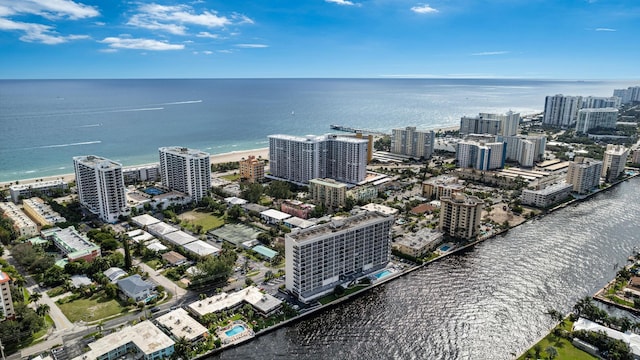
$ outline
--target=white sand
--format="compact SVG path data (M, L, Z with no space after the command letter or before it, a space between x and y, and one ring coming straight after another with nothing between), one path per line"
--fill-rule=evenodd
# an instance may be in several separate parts
M239 161L243 158L247 158L249 156L254 156L257 158L268 159L269 155L269 148L261 148L257 149L242 151L237 151L212 155L210 160L212 164ZM59 179L63 179L67 183L75 181L75 174L71 173L72 174L66 174L44 177L35 178L19 180L19 184L24 184L33 183L41 179L44 181ZM7 188L11 185L15 184L15 181L9 182L0 182L0 188ZM129 168L133 166L125 166ZM143 166L141 165L134 165L137 166ZM148 165L150 164L143 164Z

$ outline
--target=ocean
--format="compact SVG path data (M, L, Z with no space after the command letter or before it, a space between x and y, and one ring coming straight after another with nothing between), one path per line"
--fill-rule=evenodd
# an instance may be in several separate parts
M414 126L420 129L435 129L457 125L461 116L473 116L480 112L504 112L511 110L527 114L543 111L545 96L560 93L571 95L611 96L614 88L624 88L638 84L622 81L566 81L495 79L154 79L141 80L0 80L0 182L73 173L72 157L91 154L106 157L127 166L158 161L158 148L165 146L185 146L216 154L267 147L269 134L318 135L331 132L330 123L387 132L396 127Z

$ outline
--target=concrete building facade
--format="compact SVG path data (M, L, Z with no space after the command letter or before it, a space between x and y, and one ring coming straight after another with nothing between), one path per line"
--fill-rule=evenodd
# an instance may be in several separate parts
M432 157L435 139L435 133L432 131L422 131L418 130L414 127L407 127L403 129L392 129L391 144L391 153L409 156L415 158L421 158L428 159Z
M440 219L438 229L443 232L457 238L471 239L477 236L481 220L482 207L484 202L476 196L468 196L462 193L456 193L449 197L441 197Z
M575 129L576 133L580 133L587 134L591 129L600 128L606 128L615 129L618 116L618 109L614 108L588 108L586 109L580 109L578 112L577 120Z
M239 174L242 179L250 183L255 183L262 182L265 177L265 163L262 159L258 159L254 156L250 156L246 159L242 159L239 163Z
M336 286L349 282L383 268L389 263L391 244L390 230L393 223L393 217L374 212L364 212L344 219L335 219L328 223L307 229L296 231L286 234L285 238L286 280L285 284L287 289L302 301L307 302L332 292Z
M12 297L10 289L11 279L7 273L0 271L0 298L1 303L0 304L2 313L0 315L0 321L7 319L15 319L16 314L13 306Z
M602 171L603 165L602 161L597 161L593 159L581 157L576 157L569 165L566 177L566 182L573 185L573 191L579 194L585 194L598 187L600 182L600 178Z
M17 233L19 237L32 237L38 234L38 228L36 223L23 212L22 212L18 206L12 203L8 202L0 202L0 213L5 217L10 219L13 223L13 228Z
M543 125L553 127L567 128L575 124L578 110L581 108L581 96L567 96L560 94L552 96L547 96L545 99L545 104L543 120Z
M458 143L456 149L456 161L459 167L464 168L471 168L479 170L489 170L498 169L504 167L506 155L506 148L504 142L489 142L489 143L470 141L465 140Z
M203 197L207 195L211 187L211 175L210 154L199 150L191 149L184 147L159 147L160 169L162 184L169 189L178 191L187 194L196 202L200 201Z
M355 184L362 182L366 178L367 153L368 140L349 137L342 137L335 135L313 136L300 137L285 135L269 135L269 159L270 177L305 185L312 179L319 178L329 178L346 183Z
M546 208L569 197L571 192L573 189L573 184L563 182L561 183L555 184L539 190L535 190L523 189L521 197L523 204L542 208Z
M9 190L12 201L17 204L23 198L30 198L37 195L53 196L57 193L68 189L68 184L64 181L60 179L56 179L54 180L43 181L30 183L18 184L10 186Z
M127 204L124 181L121 164L108 159L92 155L73 157L77 190L80 203L90 211L98 216L105 222L113 223L117 221L120 216L125 216L129 215L130 211Z
M323 204L328 209L338 208L344 206L346 201L346 194L347 188L346 184L340 183L330 179L311 179L309 182L309 198L316 204Z
M608 182L611 182L617 179L624 171L625 166L630 150L621 145L608 144L603 159L602 172L601 176Z

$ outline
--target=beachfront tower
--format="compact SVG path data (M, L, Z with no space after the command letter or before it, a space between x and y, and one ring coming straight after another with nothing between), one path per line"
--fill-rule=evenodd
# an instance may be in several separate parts
M367 155L368 140L334 135L315 136L311 135L304 137L279 135L269 135L269 157L270 177L299 184L308 184L310 179L321 178L328 178L345 183L356 184L363 181L366 176Z
M196 202L206 196L211 187L211 175L210 154L202 151L183 147L163 147L159 148L160 169L162 185L170 189L185 193L191 197Z
M432 155L435 141L435 133L432 131L420 131L413 127L405 127L407 128L392 129L391 144L391 152L395 154L407 155L416 158L430 159Z
M120 216L128 216L130 212L126 201L124 180L122 172L122 165L118 163L108 159L92 155L73 157L77 190L80 204L84 206L93 213L97 215L105 222L113 223L117 221Z
M391 242L390 231L394 220L393 216L387 216L375 211L363 213L343 219L335 219L330 222L303 230L293 231L285 235L285 254L286 288L302 301L307 302L332 292L337 285L346 284L359 278L383 268L388 264L391 250Z

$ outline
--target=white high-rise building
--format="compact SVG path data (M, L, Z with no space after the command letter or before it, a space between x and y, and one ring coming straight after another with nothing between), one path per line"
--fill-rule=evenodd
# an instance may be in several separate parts
M482 134L512 136L516 135L519 127L520 118L520 114L510 111L505 114L481 113L476 117L461 117L460 132L461 135Z
M580 157L576 157L569 165L566 178L566 182L573 185L573 191L580 194L584 194L599 186L600 177L602 170L603 161L597 161L593 159Z
M591 109L600 108L616 108L620 107L621 103L621 98L616 96L608 97L600 97L588 96L582 98L581 105L581 109L593 108Z
M522 167L533 167L534 162L543 160L546 146L546 137L540 136L516 135L518 136L498 136L496 140L504 142L506 149L506 160L518 162Z
M587 108L578 110L578 114L575 131L578 133L582 133L586 134L590 130L596 128L611 128L615 129L618 115L618 109L614 108Z
M356 184L363 181L366 176L367 154L368 140L348 137L341 137L336 135L310 136L302 137L278 134L269 136L269 159L270 177L300 184L308 184L310 179L319 178L328 178L347 183Z
M0 271L0 309L1 312L0 317L0 321L7 319L15 319L16 314L14 309L10 287L11 279L7 273Z
M615 89L612 95L619 97L623 104L631 104L629 103L640 101L640 86L635 86L633 87L629 87L626 89Z
M73 158L74 164L77 190L80 203L103 220L110 223L116 222L120 216L128 216L130 212L126 201L124 180L122 170L122 165L118 163L108 159L92 155L80 156Z
M607 182L611 182L615 180L623 173L625 166L630 150L621 145L608 144L603 159L602 171L601 176L605 178Z
M543 121L543 125L554 127L559 127L566 128L572 125L576 122L577 112L581 107L581 96L565 96L561 94L552 96L547 96L545 99L545 105Z
M464 168L472 168L480 170L491 170L504 167L506 150L504 142L490 142L490 143L470 141L465 140L458 143L456 149L456 160L459 167Z
M391 139L391 152L397 154L405 155L417 158L423 158L428 159L432 156L435 139L435 133L432 131L420 131L413 127L407 127L403 129L393 129Z
M389 261L391 249L391 242L390 231L394 220L393 216L387 216L374 211L361 213L344 219L336 220L300 231L294 231L285 235L285 254L286 288L301 300L307 302L332 292L337 285L345 284L363 276L385 267Z
M197 202L206 196L211 187L211 175L210 154L202 151L183 147L159 147L160 171L162 184L169 189L182 192L190 196L192 200Z

